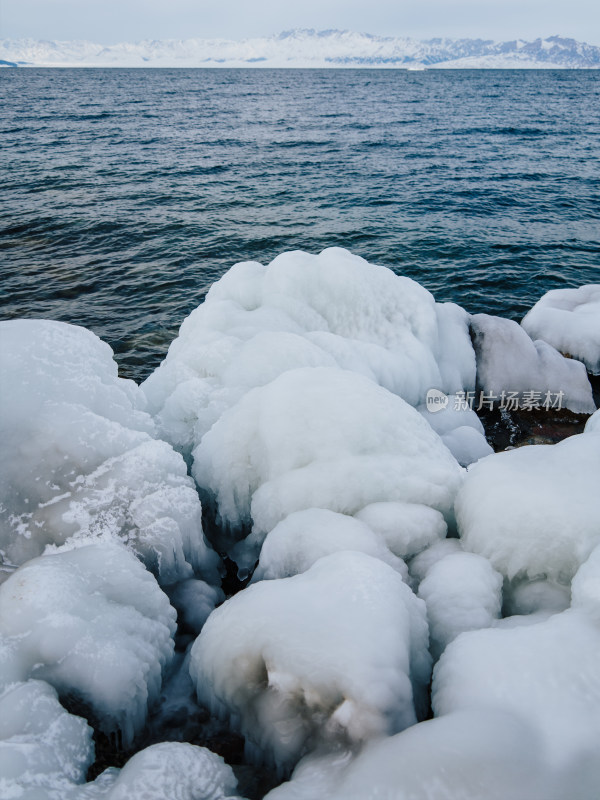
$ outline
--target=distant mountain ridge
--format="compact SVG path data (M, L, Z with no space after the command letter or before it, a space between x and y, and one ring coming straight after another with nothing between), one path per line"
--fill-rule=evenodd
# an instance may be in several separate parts
M419 67L452 68L529 68L600 69L600 47L557 36L531 41L518 40L497 42L491 40L434 38L422 41L403 37L385 37L339 30L318 31L302 29L283 32L273 36L235 41L223 39L150 40L106 46L86 41L38 41L30 39L0 40L0 66L81 67L379 67L402 68Z

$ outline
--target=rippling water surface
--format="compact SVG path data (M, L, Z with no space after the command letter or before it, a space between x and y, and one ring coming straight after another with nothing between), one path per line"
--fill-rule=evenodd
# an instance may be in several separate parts
M0 240L1 316L49 317L88 326L114 347L124 375L142 379L161 359L183 318L201 301L212 282L240 259L267 262L286 249L317 251L336 244L420 281L440 300L454 300L469 309L519 318L545 290L600 281L600 71L192 70L4 70L0 72L1 183Z

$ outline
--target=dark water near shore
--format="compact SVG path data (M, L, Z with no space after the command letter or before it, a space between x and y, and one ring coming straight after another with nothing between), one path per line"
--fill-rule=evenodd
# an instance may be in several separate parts
M115 348L123 373L141 380L161 359L182 320L202 299L211 283L239 259L267 262L282 251L299 248L314 252L336 244L420 281L440 300L453 300L472 310L519 318L546 290L600 281L600 71L433 71L421 72L354 70L5 70L0 71L0 184L0 315L55 318L88 326Z

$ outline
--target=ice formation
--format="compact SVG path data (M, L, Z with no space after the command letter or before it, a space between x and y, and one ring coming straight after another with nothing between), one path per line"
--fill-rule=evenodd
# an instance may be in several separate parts
M477 360L477 385L497 406L512 393L516 393L522 402L534 392L540 408L557 406L581 413L593 413L596 409L585 367L577 361L566 358L544 340L532 341L523 328L514 321L484 314L476 314L471 317L471 328Z
M549 578L567 585L579 567L600 541L600 529L598 522L600 515L600 437L592 430L566 439L555 445L533 445L495 454L484 459L471 468L457 497L456 512L461 538L465 548L487 557L494 567L507 577Z
M437 408L432 412L425 403L417 408L430 425L440 436L446 446L462 466L467 466L485 456L494 452L486 440L484 428L475 411L471 408L458 395L449 395L445 406Z
M82 783L85 779L87 769L94 759L94 749L92 741L92 730L82 718L68 714L60 704L55 690L44 681L30 680L26 682L14 683L0 692L0 796L7 799L28 798L44 800L63 800L74 784Z
M178 742L165 742L148 747L134 755L121 770L112 768L107 770L92 783L74 790L63 800L167 800L242 800L237 793L237 781L232 770L221 758L206 748Z
M369 504L355 514L355 518L364 523L381 536L390 550L399 557L404 559L412 557L434 543L444 539L449 529L442 514L434 508L415 503L389 502L383 501Z
M600 549L596 549L587 563L581 567L572 584L572 608L533 624L464 633L448 645L435 669L433 687L433 708L437 716L460 710L499 707L523 716L537 730L552 763L567 766L588 760L598 762L600 733L600 694L598 690L597 667L600 657Z
M522 326L531 337L546 341L562 353L583 362L589 372L596 375L600 374L600 284L590 284L571 289L552 290L547 293L535 304L522 321Z
M79 327L45 320L17 320L0 323L0 376L3 385L11 388L1 393L0 428L4 451L1 467L2 489L0 500L0 559L17 565L42 553L46 546L99 537L125 540L165 584L193 575L193 568L214 583L219 580L216 554L209 550L202 535L200 502L183 460L167 443L155 439L155 425L145 410L145 398L134 382L119 379L110 348L89 331Z
M416 725L396 735L369 744L355 759L348 761L339 756L316 759L306 758L295 771L292 780L275 789L264 800L458 800L562 800L566 797L576 797L580 800L591 800L592 794L584 796L564 791L575 776L555 772L548 763L536 732L519 716L495 709L490 711L473 710L454 713ZM588 788L594 787L594 770L589 770Z
M188 579L177 584L169 593L171 603L176 609L178 613L178 623L182 623L192 631L198 634L202 628L207 618L217 605L224 601L225 595L221 589L210 585L203 581L195 579Z
M340 552L320 558L307 572L288 578L256 583L227 601L210 616L192 649L190 671L200 698L217 714L229 717L258 755L272 759L280 770L292 766L302 755L321 745L328 747L364 741L373 736L394 733L416 722L415 704L420 707L430 671L424 603L416 597L395 570L378 560L359 552Z
M475 360L468 333L468 314L455 304L436 304L431 294L420 285L339 248L330 248L315 256L300 251L284 253L266 267L254 262L238 263L211 288L204 302L185 320L163 363L142 386L165 438L184 452L191 452L212 424L248 390L271 382L284 371L305 367L335 367L360 373L415 405L423 401L426 391L432 387L451 392L475 387Z
M305 571L320 558L329 554L346 550L362 552L384 561L398 571L405 578L409 577L405 562L392 553L383 540L365 524L354 518L327 510L314 508L290 514L268 534L262 546L258 565L253 576L253 582L266 579L286 578Z
M490 627L500 616L502 605L502 576L492 568L488 560L476 554L463 552L448 555L432 565L419 585L418 594L426 602L430 636L430 652L436 661L448 644L464 631Z
M221 523L233 529L254 523L252 538L235 552L237 562L252 566L265 534L292 512L317 507L352 515L366 505L382 501L398 501L430 506L451 517L455 493L464 472L421 415L403 400L360 375L339 369L314 368L288 371L269 384L251 391L235 406L225 413L206 435L194 453L194 475L199 485L208 488L216 499Z
M145 722L148 705L158 697L164 667L172 658L175 612L154 578L128 549L118 543L101 543L39 557L19 568L0 588L0 686L33 678L47 681L62 695L75 697L89 708L100 729L108 733L120 731L124 744L130 744Z

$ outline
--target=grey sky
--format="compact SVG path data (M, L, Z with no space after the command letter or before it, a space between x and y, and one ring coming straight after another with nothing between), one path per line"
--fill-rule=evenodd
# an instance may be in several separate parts
M86 39L107 44L151 38L171 38L214 37L237 38L266 35L297 27L322 29L337 28L380 34L428 38L437 36L460 37L479 37L500 40L543 37L559 34L600 46L600 12L597 0L368 0L303 0L293 3L268 0L0 0L0 38Z

